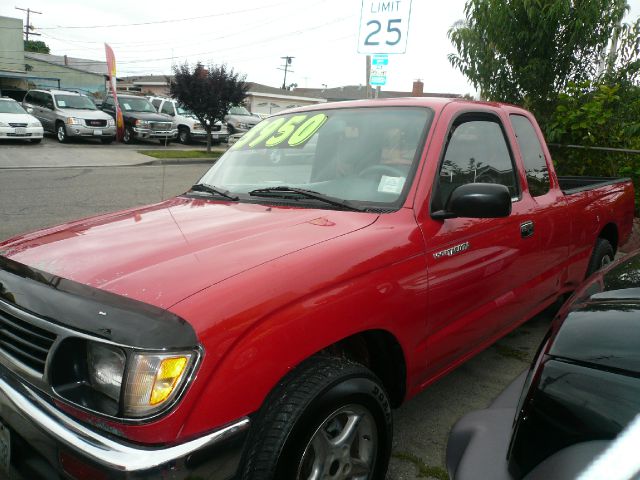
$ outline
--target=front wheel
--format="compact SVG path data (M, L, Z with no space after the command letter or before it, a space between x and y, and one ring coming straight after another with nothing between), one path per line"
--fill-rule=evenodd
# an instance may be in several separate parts
M595 272L613 261L615 254L612 246L610 242L602 238L598 238L595 245L586 273L586 277L588 277Z
M123 142L126 144L130 144L133 142L134 138L134 133L131 127L126 127L124 131L123 138Z
M66 128L64 124L62 123L58 123L56 130L56 132L57 138L60 143L66 143L67 141L67 137Z
M284 479L307 480L322 478L350 480L384 480L390 456L392 436L392 417L388 397L380 382L371 371L359 364L341 358L315 357L308 360L286 377L267 398L249 437L241 480L271 480Z
M187 144L191 143L191 136L190 131L187 127L183 127L179 129L178 138L179 142L183 144Z

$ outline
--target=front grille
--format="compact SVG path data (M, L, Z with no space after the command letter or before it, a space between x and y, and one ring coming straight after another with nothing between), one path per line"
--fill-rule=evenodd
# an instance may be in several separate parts
M22 128L27 127L28 124L26 123L9 123L10 126L16 128Z
M10 357L15 361L27 366L43 375L47 356L52 346L57 337L55 334L31 324L6 311L1 309L2 305L0 303L0 351Z
M6 136L11 137L28 137L33 135L30 133L21 134L11 133L7 133Z
M107 125L107 120L103 120L95 119L97 120L89 119L85 120L85 122L86 126L97 127L106 127Z
M221 125L216 125L214 124L213 128L212 126L212 131L220 131L221 129Z
M169 122L150 122L150 127L152 130L161 131L171 130L171 125L173 125Z

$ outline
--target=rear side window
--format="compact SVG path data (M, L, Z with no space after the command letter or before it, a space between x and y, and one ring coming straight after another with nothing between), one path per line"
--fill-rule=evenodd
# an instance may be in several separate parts
M511 121L523 159L529 190L532 196L540 196L545 194L550 190L549 172L548 168L542 147L534 128L529 119L521 115L510 115Z
M171 102L165 102L162 106L161 113L172 115L175 115L173 103Z
M28 92L27 96L25 98L25 102L38 106L43 106L42 98L40 94L40 92L30 91L32 92Z
M513 164L507 143L500 124L494 121L484 119L467 121L455 124L452 128L438 179L437 198L437 208L443 208L452 192L459 186L470 183L490 183L507 185L512 197L518 197L518 192Z

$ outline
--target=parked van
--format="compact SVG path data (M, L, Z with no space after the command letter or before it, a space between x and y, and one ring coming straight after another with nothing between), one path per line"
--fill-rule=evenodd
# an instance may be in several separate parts
M88 96L72 91L37 89L28 91L22 103L27 112L38 119L45 131L55 133L59 142L63 143L72 137L84 137L99 138L103 144L109 144L115 139L116 131L115 121L108 115L98 109L93 101Z

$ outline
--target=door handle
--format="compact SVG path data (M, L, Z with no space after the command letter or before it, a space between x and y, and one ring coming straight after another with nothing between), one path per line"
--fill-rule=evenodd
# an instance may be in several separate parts
M534 232L534 222L532 221L527 221L520 224L520 230L522 239L523 238L527 238L533 236Z

